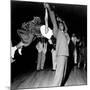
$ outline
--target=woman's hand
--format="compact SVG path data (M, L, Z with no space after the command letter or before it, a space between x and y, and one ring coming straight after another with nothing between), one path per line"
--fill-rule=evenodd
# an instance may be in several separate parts
M51 39L50 38L48 41L51 45L52 43Z

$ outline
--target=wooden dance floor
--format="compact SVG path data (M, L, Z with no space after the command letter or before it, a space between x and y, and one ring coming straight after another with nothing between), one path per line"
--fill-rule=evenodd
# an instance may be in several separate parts
M31 73L27 73L21 76L16 78L16 80L12 83L11 88L13 90L23 89L27 89L30 88L28 89L35 88L48 87L52 87L52 84L55 73L55 71L47 70L43 70L45 71L35 71ZM71 86L74 85L72 86L79 85L86 85L87 83L87 75L85 71L83 70L77 69L75 66L74 68L71 72L67 81L65 84L65 86Z

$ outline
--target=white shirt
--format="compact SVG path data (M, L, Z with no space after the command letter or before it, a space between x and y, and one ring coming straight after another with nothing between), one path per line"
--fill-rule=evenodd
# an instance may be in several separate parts
M49 28L47 29L49 30L48 33L45 33L45 25L42 25L40 28L41 34L48 39L50 39L53 34L52 30Z

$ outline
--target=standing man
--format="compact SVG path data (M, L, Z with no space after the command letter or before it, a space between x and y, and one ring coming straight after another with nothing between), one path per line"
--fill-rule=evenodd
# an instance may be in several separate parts
M56 68L56 50L54 49L52 49L51 53L52 51L52 57L53 69L55 72Z
M43 46L41 42L39 41L37 45L36 44L37 51L38 49L38 53L37 66L37 70L40 70L41 69L41 65L42 55L42 50Z
M53 26L53 31L54 35L56 38L56 58L57 66L55 75L53 83L53 86L61 86L61 84L63 80L65 77L64 78L65 74L65 69L67 65L65 64L67 64L67 60L69 55L68 47L68 43L64 32L63 33L64 28L64 24L63 24L62 20L59 20L56 24L55 14L54 13L50 8L48 4L46 4L46 6L48 9L50 16Z
M44 68L46 57L47 47L47 43L45 42L43 42L42 54L41 67L42 71Z
M74 64L77 65L77 56L78 58L77 49L77 42L79 42L79 40L73 32L71 39L74 45L74 50L73 54L74 60Z
M47 43L44 42L45 37L44 39L43 37L41 42L40 40L37 45L36 46L36 47L38 51L38 57L37 66L37 70L43 70L44 68L44 66L46 58L47 47Z

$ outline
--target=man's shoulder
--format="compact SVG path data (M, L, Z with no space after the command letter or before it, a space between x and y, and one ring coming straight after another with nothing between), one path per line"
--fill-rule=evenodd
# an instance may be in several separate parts
M63 32L59 30L58 29L57 36L59 37L64 36L64 32Z

